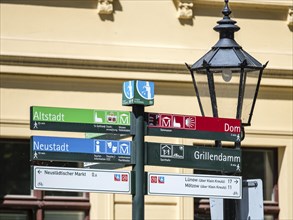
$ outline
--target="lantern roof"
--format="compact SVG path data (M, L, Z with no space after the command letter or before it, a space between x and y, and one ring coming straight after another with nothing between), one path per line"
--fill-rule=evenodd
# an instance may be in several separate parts
M228 16L232 13L228 5L228 0L225 0L225 5L222 11L223 16L222 20L218 21L218 25L214 27L215 31L219 32L220 38L217 43L213 46L211 50L209 51L202 57L191 66L191 70L199 71L204 70L208 67L212 72L212 69L227 68L239 68L260 69L264 68L262 64L245 51L242 48L234 39L234 33L241 29L236 25L236 21L233 20Z

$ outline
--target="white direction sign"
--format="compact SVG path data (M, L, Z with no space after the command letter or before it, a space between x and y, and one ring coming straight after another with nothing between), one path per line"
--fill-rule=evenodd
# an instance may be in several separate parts
M242 177L238 176L207 175L187 175L179 174L153 173L148 173L148 195L185 196L207 198L218 198L237 199L241 199L242 195Z
M37 166L33 166L32 170L33 174L32 176L33 178L32 185L33 183L33 189L38 190L66 191L87 192L93 192L116 193L120 193L131 194L131 178L130 171L119 171L105 170L89 169L73 168L55 167Z

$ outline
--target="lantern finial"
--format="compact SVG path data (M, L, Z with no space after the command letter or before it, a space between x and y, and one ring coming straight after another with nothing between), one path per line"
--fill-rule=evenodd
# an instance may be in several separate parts
M231 11L228 4L230 2L227 0L225 0L225 5L223 11L222 9L222 14L225 16L229 16L231 13Z

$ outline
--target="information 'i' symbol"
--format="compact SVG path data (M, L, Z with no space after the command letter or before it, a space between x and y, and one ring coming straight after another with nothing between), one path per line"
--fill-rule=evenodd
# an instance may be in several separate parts
M100 152L100 142L98 141L96 141L95 150L95 152Z

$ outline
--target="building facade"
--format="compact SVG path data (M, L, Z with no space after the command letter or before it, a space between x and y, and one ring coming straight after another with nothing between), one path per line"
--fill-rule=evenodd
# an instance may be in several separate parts
M37 191L30 190L29 140L31 135L42 135L68 137L84 137L85 133L71 132L51 132L31 131L29 127L30 116L29 112L30 106L45 106L89 109L122 110L131 111L130 107L122 106L122 83L131 79L155 81L155 105L146 107L146 111L190 115L200 115L190 75L184 63L192 64L208 51L218 41L218 34L212 29L222 17L223 0L163 0L153 1L115 0L2 0L0 4L1 8L0 59L0 153L1 174L0 189L0 219L131 219L132 207L131 195ZM241 29L235 35L235 39L245 50L262 63L270 61L264 72L251 126L246 129L245 139L242 143L243 152L243 178L262 178L264 186L264 207L266 219L293 219L293 149L293 117L293 83L292 0L236 0L230 2L232 17ZM145 219L208 219L210 209L208 200L198 198L180 197L145 196ZM211 142L195 139L156 137L146 137L147 141L193 145L205 145ZM146 166L147 171L178 173L201 173L197 170L165 167ZM64 163L51 163L65 167ZM66 166L79 166L67 162Z

